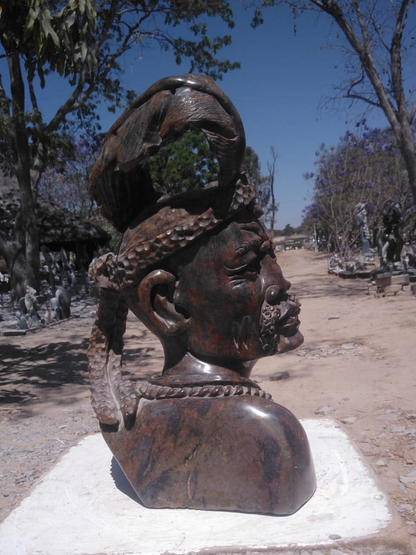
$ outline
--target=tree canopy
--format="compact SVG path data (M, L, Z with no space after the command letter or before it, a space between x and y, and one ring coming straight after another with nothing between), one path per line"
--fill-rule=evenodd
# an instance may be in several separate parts
M150 159L150 167L152 178L163 191L169 194L174 194L186 191L192 189L199 189L216 180L219 170L219 166L215 158L211 152L209 145L202 133L188 131L178 140L160 149L158 153Z
M414 0L392 0L388 1L372 0L361 1L357 0L265 0L255 2L256 8L253 21L254 26L261 24L265 13L261 8L285 5L291 9L295 19L310 10L328 16L336 31L332 36L331 46L338 46L344 59L345 81L336 87L339 94L351 102L360 101L365 107L381 109L386 117L397 142L398 149L403 159L414 201L416 204L416 144L412 126L416 116L416 82L412 64L408 62L414 54L416 39L413 23L416 15L416 5Z
M155 187L169 195L177 194L194 189L200 189L217 180L219 169L219 164L203 134L195 131L188 131L174 142L163 147L149 159L150 171ZM86 135L75 138L69 149L66 147L57 152L54 165L45 169L39 184L39 196L51 200L75 214L86 217L98 217L97 207L91 200L88 190L91 171L96 159L100 141ZM259 190L259 201L266 213L269 211L270 198L269 178L262 175L258 154L251 147L247 146L243 167Z
M44 171L40 180L38 192L41 197L50 200L74 214L87 218L96 216L97 209L88 192L88 187L91 171L98 153L99 143L95 138L87 135L82 135L75 138L69 147L57 150L53 165L48 165Z
M36 222L35 201L41 176L51 159L73 134L78 121L87 132L97 131L95 109L98 102L105 101L112 110L128 102L133 95L122 88L120 57L130 50L139 50L157 44L164 50L172 50L178 64L188 58L189 64L187 70L205 73L218 79L227 71L237 68L239 64L219 57L220 50L231 43L231 35L213 37L209 32L209 20L218 19L231 29L234 25L229 2L225 0L146 0L135 2L128 0L14 0L0 5L0 58L7 61L8 80L0 73L0 164L18 179L21 204L20 216L16 220L14 239L10 241L0 233L0 254L5 258L12 275L12 285L19 297L24 293L26 284L38 288L39 256L39 242ZM39 89L47 86L53 74L68 83L69 93L49 121L45 120L38 97ZM186 24L186 31L180 26Z

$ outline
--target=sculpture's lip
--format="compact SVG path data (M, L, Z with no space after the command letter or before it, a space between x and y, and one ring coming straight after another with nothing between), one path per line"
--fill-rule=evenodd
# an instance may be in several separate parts
M279 326L279 330L280 334L289 337L296 334L298 331L300 325L300 321L297 315L293 316L291 316L285 319L285 323Z

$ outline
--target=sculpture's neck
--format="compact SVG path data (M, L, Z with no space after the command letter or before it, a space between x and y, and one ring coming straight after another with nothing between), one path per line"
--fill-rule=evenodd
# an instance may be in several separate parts
M258 387L255 383L250 380L249 376L256 361L244 362L240 362L231 368L212 362L203 361L188 352L172 367L165 368L162 376L158 376L151 379L152 383L174 387L210 384L219 384L248 385Z

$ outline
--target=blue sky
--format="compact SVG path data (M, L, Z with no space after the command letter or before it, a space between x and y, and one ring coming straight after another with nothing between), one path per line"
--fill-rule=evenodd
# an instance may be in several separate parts
M255 30L250 27L251 11L245 12L238 2L231 1L236 27L232 32L233 44L219 53L222 57L240 61L242 68L225 75L220 85L240 112L245 127L247 143L259 154L263 172L267 174L267 161L271 160L270 146L274 146L278 154L275 188L276 198L280 205L275 228L283 228L287 223L297 227L301 222L303 207L307 204L311 183L305 181L303 174L314 170L315 154L321 144L335 145L348 128L353 130L358 117L364 109L361 105L349 110L349 102L344 100L332 107L322 107L324 99L333 95L333 85L339 84L342 79L342 69L335 69L337 65L342 68L342 57L337 51L326 48L330 34L335 32L326 16L307 13L297 19L297 35L294 35L292 14L286 9L272 9L265 12L265 24ZM125 72L123 85L139 94L157 80L166 76L185 73L189 70L188 62L178 67L171 54L162 52L157 47L129 54L122 61ZM48 85L40 94L41 103L50 114L66 99L65 90L57 83ZM367 119L367 124L373 127L383 127L388 124L381 112L375 110ZM100 111L103 130L107 130L117 118L103 107ZM209 25L213 32L229 32L218 24Z

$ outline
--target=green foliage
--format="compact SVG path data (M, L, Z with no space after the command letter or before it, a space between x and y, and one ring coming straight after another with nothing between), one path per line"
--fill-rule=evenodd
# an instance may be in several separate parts
M169 194L177 194L189 190L202 188L211 182L216 181L219 169L218 162L212 154L207 141L202 133L188 131L178 140L160 149L158 153L150 159L150 168L153 181L162 192ZM270 211L270 203L271 197L269 176L262 176L258 154L248 145L243 163L242 171L247 173L258 189L258 199L267 217Z
M92 220L93 222L97 224L103 229L107 232L110 237L110 241L104 248L100 249L99 254L103 254L106 251L114 252L114 253L118 252L122 237L122 234L117 230L114 227L109 221L99 214L97 213Z
M96 60L92 48L96 22L96 13L93 2L89 0L70 0L68 4L57 1L37 0L15 0L5 6L0 18L0 26L3 46L6 51L16 51L25 58L25 67L29 81L33 80L35 73L39 78L42 89L45 85L45 76L50 72L56 72L63 77L72 76L82 70L86 70L91 75L96 64Z
M289 224L287 224L283 230L283 235L286 236L291 236L291 235L295 234L295 228L294 228Z
M293 227L291 224L287 224L284 229L279 229L275 230L275 236L280 237L284 236L301 235L309 235L310 231L308 227L304 227L304 223L297 227ZM302 245L297 245L300 246Z
M17 219L13 239L6 238L0 228L0 252L11 266L17 253L24 258L19 265L14 264L12 268L23 267L26 274L19 277L19 294L24 293L26 277L31 286L37 288L39 275L39 244L34 204L40 179L46 167L58 164L61 172L65 169L65 156L71 153L71 137L83 133L96 134L99 130L95 111L99 102L104 101L112 111L125 106L133 97L132 91L125 91L122 85L122 71L119 61L125 53L135 49L140 56L145 47L158 46L163 50L172 52L178 63L186 59L191 60L189 69L205 73L218 79L227 71L239 67L238 63L219 59L219 51L232 42L229 35L215 37L208 33L208 19L223 22L231 29L234 25L228 0L10 0L0 3L0 59L6 59L9 73L10 91L5 86L0 72L0 165L17 177L21 194L21 213ZM39 88L51 84L52 74L55 80L61 78L70 86L68 95L49 121L45 121L38 98ZM68 149L64 157L63 149Z
M32 143L32 153L36 156L36 148L40 141L45 145L53 134L60 130L72 120L80 122L83 130L92 133L92 128L85 129L85 120L90 124L98 103L104 100L111 112L123 107L135 96L134 91L124 91L121 78L122 71L118 61L123 54L134 49L140 52L149 46L158 45L164 50L172 50L178 63L190 59L188 70L202 72L220 80L224 72L240 67L238 63L217 58L221 49L231 43L230 35L210 37L207 19L220 19L232 30L234 23L228 1L155 0L142 2L131 2L127 0L111 0L95 2L91 0L14 0L3 4L0 13L0 45L6 58L13 59L13 69L9 65L12 94L9 98L0 78L0 119L3 151L14 142L14 123L11 108L19 103L20 118L23 118L28 141ZM37 76L41 87L45 87L51 74L57 74L68 82L73 88L48 125L43 121L42 109L37 100ZM30 99L31 109L25 106L24 97ZM27 77L26 85L21 64ZM4 158L10 159L9 152Z
M261 166L259 158L257 154L252 147L248 146L246 148L244 161L243 162L242 171L246 172L250 177L253 182L259 187L266 178L261 174Z
M150 166L152 178L157 184L160 189L169 194L175 194L194 189L199 189L204 187L209 183L216 180L219 168L218 164L210 149L209 145L203 134L189 131L178 140L160 149L158 153L150 159Z
M36 191L38 181L45 165L60 157L59 151L67 139L80 131L95 137L100 130L96 113L97 104L103 100L112 112L130 102L137 95L132 91L125 91L122 86L121 69L117 60L127 51L157 44L165 50L173 50L178 63L187 58L191 61L189 69L207 73L217 79L228 70L238 68L239 64L217 58L219 51L231 42L230 36L209 37L207 18L220 19L232 30L234 23L228 1L154 0L147 2L131 2L127 0L114 0L95 2L91 0L15 0L3 4L0 13L0 44L6 57L13 59L13 67L9 66L12 95L8 97L0 76L0 164L7 173L12 173L22 153L16 151L17 124L26 132L26 146L30 145L31 163L36 162L39 173L33 172L32 190ZM41 107L37 100L36 76L42 88L46 85L49 76L54 73L67 80L73 89L49 123L44 122ZM193 37L184 38L183 29L176 36L172 35L185 22ZM25 99L30 98L31 108L27 109ZM27 79L26 85L21 64L23 64Z
M270 205L271 201L270 178L269 176L263 176L261 169L261 165L257 154L252 147L248 146L246 148L245 156L242 168L242 171L246 172L256 186L258 191L258 200L265 214L266 218L269 215L271 207Z

